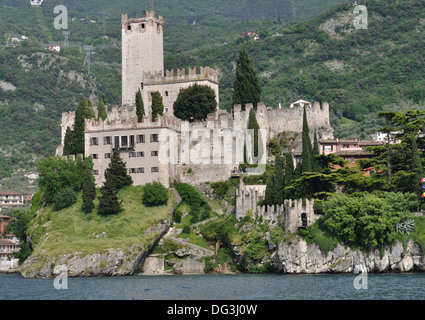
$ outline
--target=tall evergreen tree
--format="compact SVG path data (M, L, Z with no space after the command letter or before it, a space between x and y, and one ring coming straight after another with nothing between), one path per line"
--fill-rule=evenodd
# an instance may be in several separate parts
M130 175L128 175L126 166L125 162L121 158L118 151L114 149L108 169L106 170L105 177L106 181L111 182L113 186L117 191L126 186L132 185L133 181Z
M266 185L265 198L264 202L266 206L267 205L273 205L274 201L274 188L275 190L274 183L274 175L272 174L271 173L268 177Z
M242 110L245 110L245 105L249 103L253 103L256 109L257 104L261 99L261 93L262 89L260 85L256 70L247 53L245 50L240 50L239 54L239 58L236 65L236 77L234 83L234 87L232 101L233 105L238 104L242 105Z
M321 164L319 159L318 157L320 154L319 145L317 135L315 132L314 137L312 157L313 164L312 167L313 172L321 172L322 170Z
M283 204L284 200L284 179L283 162L282 158L280 156L276 156L275 166L274 173L274 189L273 202L274 204L279 205Z
M104 95L102 93L102 95L99 102L98 109L98 116L99 120L100 120L104 121L107 117L107 112L106 108Z
M251 109L249 113L248 128L254 130L254 145L253 156L255 157L259 157L259 150L261 150L260 145L261 147L260 142L261 139L260 134L260 130L259 132L260 127L257 121L256 116L254 109Z
M86 99L82 96L78 105L76 111L74 126L73 149L73 155L84 154L85 150L85 125L86 103Z
M86 213L91 213L95 206L93 201L96 197L96 188L94 178L92 174L93 167L93 163L91 157L89 157L84 160L84 172L83 189L83 193L82 197L83 201L82 207L82 211Z
M113 181L109 180L106 180L104 186L100 189L101 197L99 198L98 213L101 215L106 216L120 213L122 209L119 200L117 196L117 191L114 186Z
M157 90L152 96L152 121L156 121L157 116L159 115L163 115L164 110L163 99L161 95Z
M292 185L295 179L295 170L293 160L291 153L287 153L285 157L285 169L284 186L287 187ZM293 199L294 195L292 191L290 190L285 190L284 193L284 199Z
M412 154L411 165L411 171L413 174L412 188L412 192L420 194L421 192L421 188L422 184L420 180L424 178L424 173L421 161L418 150L416 139L413 135L412 137L412 146L411 150Z
M312 145L309 133L309 128L306 113L306 108L304 108L303 119L302 143L302 172L312 172L313 167L312 158Z
M67 128L64 140L64 144L63 155L66 156L72 155L74 152L74 143L73 139L74 134L70 127L67 127Z
M136 113L138 118L138 122L142 122L145 115L144 104L142 96L140 89L139 89L136 94L136 100L135 98L136 108Z
M86 100L85 111L85 118L88 119L95 119L95 115L93 107L93 105L90 99L84 99Z

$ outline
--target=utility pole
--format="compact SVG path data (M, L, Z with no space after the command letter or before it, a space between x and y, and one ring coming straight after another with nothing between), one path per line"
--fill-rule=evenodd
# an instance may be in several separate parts
M69 47L69 42L68 38L70 34L70 32L68 31L63 31L64 37L65 37L64 42L64 46L65 48Z
M86 46L88 45L84 45L83 47L86 52L86 57L83 66L86 66L87 63L88 72L90 75L90 71L91 55L92 50L93 52L93 47L92 45Z

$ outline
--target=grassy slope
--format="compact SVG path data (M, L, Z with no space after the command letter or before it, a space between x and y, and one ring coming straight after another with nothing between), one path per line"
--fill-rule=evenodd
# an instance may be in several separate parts
M139 246L143 244L146 248L157 235L153 232L150 236L144 233L147 229L163 220L168 219L171 214L175 199L170 199L167 206L150 208L141 204L143 187L132 187L123 188L117 196L124 201L122 203L124 211L118 215L105 217L99 215L95 212L86 215L80 210L82 202L80 195L76 204L69 208L56 212L50 207L43 208L42 212L34 219L29 231L35 244L35 254L45 250L48 256L57 256L61 254L78 252L82 255L105 251L110 248L120 248L126 250L135 244ZM107 237L94 237L106 231Z

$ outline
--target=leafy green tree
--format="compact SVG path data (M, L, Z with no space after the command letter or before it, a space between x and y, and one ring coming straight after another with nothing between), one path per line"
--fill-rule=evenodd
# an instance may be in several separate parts
M234 82L233 93L232 101L233 105L239 104L242 106L242 110L245 110L245 104L252 103L256 109L256 107L258 102L260 102L262 89L260 85L256 70L246 51L244 50L240 50L239 55L236 66L236 77Z
M67 128L64 140L64 144L63 155L66 156L72 155L74 151L74 133L69 126Z
M105 102L105 98L103 94L102 95L99 102L98 109L98 118L102 120L103 122L107 117L107 112Z
M323 209L325 213L324 222L327 228L342 241L347 245L356 245L366 249L379 248L387 244L392 244L396 240L395 225L411 215L407 208L401 210L399 205L394 206L393 197L392 193L386 193L382 198L375 195L366 194L356 197L351 197L346 195L340 194L333 196L323 203ZM388 199L389 196L392 200Z
M111 159L111 161L105 173L105 180L110 181L114 188L117 191L126 186L132 185L133 181L130 175L128 175L126 165L124 161L121 158L118 151L114 149Z
M64 189L69 188L78 193L82 189L82 185L84 176L84 169L81 164L81 160L78 156L77 160L65 159L58 157L50 157L40 160L37 164L37 171L39 175L38 183L39 187L43 192L43 199L48 204L56 203L56 201L61 201L61 197L57 195Z
M166 205L168 202L169 197L169 193L166 187L161 184L161 183L154 181L152 184L148 183L144 186L143 191L143 202L146 206L153 207Z
M136 104L136 112L138 119L138 121L139 123L143 121L143 117L145 116L144 102L143 101L142 95L140 89L139 89L136 94L135 102Z
M83 189L83 193L82 197L83 201L82 207L82 211L86 213L91 213L95 206L93 201L96 197L96 187L93 175L92 176L93 164L91 157L85 158L84 164L85 168L84 172Z
M59 191L55 196L54 206L54 210L57 211L67 208L71 206L77 202L77 196L75 192L72 188L68 187Z
M214 113L217 108L216 95L214 90L208 86L195 84L186 89L182 89L179 93L176 101L173 106L175 116L183 120L193 121L196 120L205 120L210 113Z
M160 93L160 92L157 91L152 94L152 121L156 121L157 116L159 115L163 115L164 110L163 99Z

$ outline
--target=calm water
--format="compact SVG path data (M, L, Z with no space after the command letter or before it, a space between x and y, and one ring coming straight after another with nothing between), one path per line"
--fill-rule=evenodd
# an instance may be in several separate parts
M325 275L246 275L152 276L140 276L109 278L88 278L68 279L68 290L55 290L53 279L25 279L18 275L0 275L0 300L158 300L295 300L373 300L425 300L425 272L417 274L368 274L367 279L367 289L358 290L353 286L357 274Z

